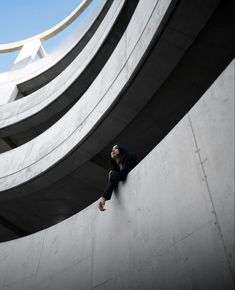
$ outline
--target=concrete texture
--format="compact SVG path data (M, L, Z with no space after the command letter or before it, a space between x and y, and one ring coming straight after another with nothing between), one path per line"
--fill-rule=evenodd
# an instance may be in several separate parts
M9 85L5 85L1 86L0 84L0 90L1 94L0 99L0 106L9 102L15 100L16 97L18 93L18 89L15 84L7 84Z
M39 61L33 63L22 69L8 72L0 74L0 84L3 86L13 85L17 86L24 96L25 95L30 94L28 93L36 90L47 83L52 79L58 75L61 71L71 63L76 56L82 49L96 30L103 18L106 13L112 2L111 0L108 1L104 0L97 0L96 3L96 9L94 9L94 2L86 9L91 10L88 14L86 20L73 35L72 38L67 39L57 50L47 56Z
M71 69L65 71L58 77L38 91L26 97L20 102L15 102L6 107L2 108L2 113L7 112L10 123L3 119L4 127L8 122L8 126L0 129L0 135L6 137L11 140L14 148L36 137L50 127L68 111L90 86L100 72L111 55L124 32L130 20L138 1L121 2L115 1L115 5L112 6L108 14L106 23L98 30L87 46L76 59L74 64L71 65ZM36 99L41 101L34 106ZM17 111L18 118L13 118ZM33 105L33 111L30 110ZM15 124L11 122L15 120ZM109 27L107 30L107 24Z
M12 67L12 70L19 69L24 67L31 63L35 60L36 56L40 56L41 59L47 55L45 50L44 49L40 40L41 39L34 39L34 40L29 42L29 43L24 44L23 48L21 49L19 54L16 59Z
M210 89L197 107L189 113L189 119L191 128L194 135L196 149L203 173L203 181L205 182L208 192L208 197L211 204L211 210L223 241L223 245L234 273L234 166L235 162L234 157L234 94L235 90L234 83L234 76L235 62L233 61L222 75Z
M55 290L66 289L133 289L186 290L190 289L201 290L234 290L233 278L234 264L234 145L234 60L193 108L129 175L125 183L121 183L118 189L107 204L107 211L100 213L95 202L81 212L54 226L30 236L0 244L0 290L19 289L23 290L40 289Z
M76 105L74 110L67 113L56 125L58 132L53 125L46 134L40 136L40 141L37 145L38 139L33 140L36 150L30 152L29 143L25 144L29 150L22 149L25 155L25 159L21 154L15 155L15 159L7 160L4 174L11 171L10 167L18 164L22 168L21 157L26 166L24 172L16 172L16 175L29 178L27 183L21 182L17 187L13 187L15 181L13 176L4 176L5 181L9 178L10 189L0 192L0 222L1 226L0 240L4 241L17 237L31 234L55 224L86 208L98 198L103 190L109 168L109 160L110 148L119 141L135 152L142 159L152 150L187 112L234 57L234 28L231 24L234 14L232 1L224 2L210 1L204 6L204 1L198 2L185 1L172 1L161 21L157 10L160 2L156 2L156 8L149 21L143 18L143 23L138 23L139 19L146 16L141 12L149 10L145 9L146 1L141 4L134 15L114 54L110 58L106 65L105 70L101 72L83 97L89 96L90 100L82 101L85 109L89 111L97 97L103 99L85 121L83 117L86 112ZM60 147L56 147L53 154L58 157L57 152L63 157L56 162L45 154L59 139L53 139L57 132L61 141L66 134L65 130L72 130L70 124L75 125L74 120L83 122L72 139L73 145L66 138L60 153ZM137 29L136 23L140 25L147 23L136 44L132 38L138 36L131 31ZM87 120L94 121L94 125L85 138L80 137L87 124ZM112 101L105 111L100 110L99 105L106 99ZM39 164L43 161L54 164L44 172ZM125 52L127 45L130 52L130 43L135 48L128 57ZM111 82L111 86L105 95L104 84L108 86L106 80ZM32 157L39 161L28 166ZM31 170L35 168L41 173L37 175ZM77 94L76 87L69 98ZM96 122L97 112L102 117ZM122 60L124 67L118 70ZM115 57L125 57L119 61ZM130 78L126 77L126 73L130 73ZM117 78L112 80L116 72ZM81 109L81 120L79 113Z
M159 1L157 4L154 0L147 3L143 1L140 2L126 31L110 59L90 87L78 102L55 124L39 136L31 141L13 150L4 153L0 155L0 169L1 191L5 191L32 179L46 170L58 162L76 146L80 145L85 138L97 125L114 102L136 68L153 37L170 3L165 1ZM74 165L78 165L84 163L93 152L89 152L88 148L80 149L79 157L74 161ZM50 183L59 177L54 174L46 178ZM70 85L74 77L74 69L67 79ZM99 148L97 145L94 151L98 152ZM63 85L58 91L64 89ZM1 193L1 199L5 197ZM8 167L9 161L12 166ZM102 41L101 34L99 40ZM50 102L47 97L46 102ZM72 168L71 163L68 167Z
M117 19L125 1L115 1L111 7L103 21L97 29L93 36L84 48L71 64L50 82L38 90L27 96L14 102L0 106L0 114L1 122L0 126L3 130L0 136L4 136L25 130L35 125L42 123L56 115L59 111L72 104L80 97L95 78L93 71L98 73L96 67L100 67L97 63L97 54L102 55L104 54L99 51L106 39L112 31L112 27ZM100 71L103 66L102 59L99 59L99 63L102 63ZM9 134L3 132L5 127L8 127L5 131ZM89 75L93 76L92 80L89 79ZM21 121L27 119L24 124ZM116 47L111 45L112 50ZM82 77L85 73L87 78ZM91 73L87 75L86 70ZM104 61L106 60L104 55L103 57ZM36 114L41 112L43 110L42 114ZM107 53L108 55L108 49L106 46ZM21 123L17 126L20 121Z

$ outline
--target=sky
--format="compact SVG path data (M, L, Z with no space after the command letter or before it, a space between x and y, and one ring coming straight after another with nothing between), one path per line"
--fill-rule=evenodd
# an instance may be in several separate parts
M83 0L4 0L0 0L0 44L18 41L35 35L43 32L49 29L61 21L71 13ZM81 23L92 9L98 4L99 0L93 0L86 12L81 14L80 17L62 32L50 40L43 42L43 46L48 54L54 49L74 31L78 28ZM8 53L0 54L0 73L11 70L10 69L19 52Z

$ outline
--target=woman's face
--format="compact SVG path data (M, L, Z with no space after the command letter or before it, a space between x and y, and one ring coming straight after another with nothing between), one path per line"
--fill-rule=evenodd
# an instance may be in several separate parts
M114 146L113 147L111 153L111 158L114 159L120 154L118 153L120 153L117 145L116 145Z

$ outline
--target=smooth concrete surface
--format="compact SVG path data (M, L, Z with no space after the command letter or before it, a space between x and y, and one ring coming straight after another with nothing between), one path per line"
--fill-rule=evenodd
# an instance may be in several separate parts
M38 116L41 122L48 118L53 116L57 111L50 111L47 106L58 99L63 93L65 96L65 100L61 101L68 105L69 101L66 102L72 92L66 92L85 70L97 53L111 30L125 2L124 0L113 1L113 4L107 13L103 21L98 28L95 33L86 46L69 66L50 82L41 88L29 95L14 102L0 106L0 127L3 128L19 122L34 115L44 109L45 109L44 116ZM72 93L76 94L76 92ZM36 125L37 121L35 121Z
M115 101L95 127L86 138L64 157L45 172L30 180L0 194L0 219L1 229L5 227L5 230L0 230L0 241L7 241L15 237L20 237L28 235L53 225L84 209L96 200L102 192L106 182L109 165L110 148L117 143L124 144L139 156L141 160L158 144L189 110L208 88L234 57L234 27L230 25L234 18L233 1L221 1L219 5L214 1L210 1L210 5L204 6L204 1L190 2L186 0L178 2L178 5L171 5L155 33L154 38L128 82L123 82L124 87ZM198 24L202 29L198 35ZM147 34L143 33L141 43ZM201 10L199 15L194 11ZM6 166L11 166L10 161Z
M119 289L200 290L234 290L233 277L234 261L234 178L234 60L193 108L135 169L130 172L125 183L121 183L118 189L107 204L105 212L99 212L95 203L68 219L52 227L27 237L0 244L0 290L19 289L23 290L100 289L105 290Z
M48 108L47 106L59 98L58 93L63 94L64 99L70 99L66 90L66 87L60 90L58 89L67 77L68 72L66 72L49 84L40 90L16 102L0 107L0 129L0 136L5 136L9 137L11 134L15 134L21 130L25 130L34 124L37 125L36 120L41 122L46 118L52 117L56 112L54 108ZM169 62L160 67L161 71L160 78L164 74L168 73L169 67L176 64L195 39L215 8L218 4L216 0L209 8L205 7L202 11L201 7L193 7L201 13L200 17L197 17L197 25L194 24L195 19L190 18L193 22L188 24L188 27L181 27L178 23L174 23L168 28L164 35L165 41L171 44L174 44L174 50L169 58ZM75 80L74 76L80 75L77 72L81 71L82 64L78 61L76 71L70 78L73 83ZM35 117L34 120L30 120L30 118L44 109L44 115L42 112L42 117ZM176 35L175 29L184 29L183 33L177 33ZM24 144L15 137L17 146ZM78 84L78 91L83 84ZM191 12L189 8L185 7L189 13ZM63 99L60 103L67 103ZM22 120L28 124L22 124ZM21 125L17 125L20 121ZM42 131L37 128L37 131ZM54 91L56 87L57 92ZM66 82L67 85L70 82ZM23 140L26 139L22 137ZM31 131L31 135L33 135Z
M56 90L60 95L56 98L56 92L53 98L55 100L49 103L48 106L40 108L38 112L29 116L21 122L14 123L9 126L0 129L0 136L9 138L12 144L12 148L19 146L31 140L43 132L52 125L68 111L90 86L102 69L114 50L121 38L133 14L138 3L138 0L126 1L122 7L119 4L118 9L120 13L112 9L119 3L115 0L115 4L110 10L114 11L115 17L112 18L112 21L108 21L109 28L104 33L100 32L104 41L101 43L99 35L93 39L93 43L96 48L89 53L89 49L86 53L82 52L76 63L75 72L70 78L70 82L66 82L67 72L63 75L64 78L60 77L61 82L57 80L54 81L44 88L44 90L40 90L35 96L36 100L38 95L41 99L41 94L45 94L44 99L54 91ZM66 88L66 86L73 81L71 85ZM89 48L92 49L92 45L90 43ZM59 90L59 87L63 87L63 90ZM100 44L97 48L96 42ZM20 106L22 111L25 108ZM20 104L15 104L18 108ZM81 58L85 56L85 62L83 58ZM17 121L21 121L20 117Z
M39 87L40 87L56 76L62 71L64 67L68 66L83 47L85 42L88 42L83 39L89 39L96 29L100 22L99 17L101 16L101 22L103 18L102 12L105 7L109 5L112 1L102 0L96 0L96 3L93 1L87 9L90 10L85 20L73 35L60 45L56 50L49 54L44 58L30 64L26 67L19 70L12 71L3 73L0 74L0 83L2 86L13 85L17 85L24 94L29 91L33 91Z
M36 138L29 142L19 147L0 155L0 190L5 191L32 179L54 165L73 149L75 146L79 146L83 141L97 125L108 111L129 79L139 63L154 35L171 1L158 1L152 0L147 3L144 1L140 1L124 35L107 63L95 80L79 101L55 124ZM76 166L83 163L95 152L91 152L86 148L81 148L77 160L73 160ZM46 182L53 183L57 175L46 177ZM11 196L1 194L1 200L7 198L11 198ZM100 149L98 145L95 147L96 153ZM72 82L69 78L66 82ZM73 168L70 163L69 168ZM7 166L10 162L11 166Z
M235 277L234 260L234 166L235 162L234 157L234 109L235 79L235 63L234 59L224 72L212 86L200 103L201 104L189 113L190 125L194 135L198 155L203 171L203 179L206 185L208 192L208 198L212 205L212 210L222 238L223 238L224 246L229 261Z
M4 110L10 116L18 113L18 118L13 118L9 120L10 126L0 128L0 136L4 137L11 138L12 148L22 145L40 134L60 118L61 115L56 114L58 107L65 106L69 100L74 99L74 95L82 89L82 79L80 84L78 80L73 86L73 89L70 88L60 96L61 100L56 99L56 101L49 104L50 107L41 107L41 111L34 111L37 115L32 114L27 117L25 113L21 115L20 112L27 110L27 106L33 105L30 101L26 106L22 103L14 103L10 106L0 109L0 115L5 115ZM188 22L187 27L174 21L166 30L163 35L164 46L164 52L169 55L166 58L160 51L161 49L156 50L159 54L159 59L163 61L157 63L159 69L154 71L154 74L157 74L156 81L161 80L169 74L174 67L197 36L197 35L205 24L212 13L214 8L219 4L214 1L210 6L201 8L200 4L194 5L194 15L187 5L181 5L189 14L188 18L191 22L186 21L184 18L181 22ZM43 94L50 94L52 91L44 89L45 90L40 90L38 93L31 96L33 101L41 98ZM197 9L200 11L200 17L195 17ZM7 125L8 122L3 121L3 126ZM176 35L175 30L176 28L180 31ZM15 106L20 109L15 111L14 108ZM86 68L85 73L89 70ZM24 121L20 122L23 117ZM151 71L149 75L153 75ZM68 92L72 89L72 93ZM171 49L169 52L169 46ZM164 61L162 60L164 56ZM48 122L45 121L46 118Z
M36 56L40 56L40 58L44 57L47 55L44 49L40 40L41 39L34 39L34 40L30 42L25 44L20 51L20 52L15 61L12 67L12 70L19 69L24 67L31 63L35 60Z
M12 101L13 100L14 100L18 93L18 89L16 85L14 84L7 84L9 85L5 85L1 86L0 84L0 90L1 94L0 99L0 106L7 103Z

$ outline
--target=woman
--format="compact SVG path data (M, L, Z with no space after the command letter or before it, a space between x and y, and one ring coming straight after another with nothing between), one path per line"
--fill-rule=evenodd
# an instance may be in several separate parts
M118 145L113 146L111 153L111 159L112 169L109 173L109 182L106 187L98 203L98 208L102 211L106 210L104 208L106 200L110 200L113 191L117 186L119 181L124 181L128 173L138 164L138 160L136 156L128 152L126 148L120 144L116 144Z

